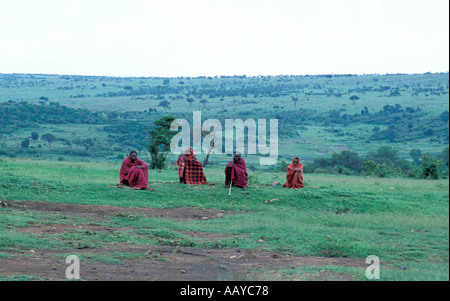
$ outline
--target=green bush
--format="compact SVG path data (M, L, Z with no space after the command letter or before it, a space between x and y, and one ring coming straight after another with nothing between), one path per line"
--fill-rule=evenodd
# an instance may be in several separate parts
M422 172L421 174L422 178L427 179L431 179L436 180L440 178L442 173L442 161L437 159L437 158L427 155L423 155L422 157L421 168Z
M363 174L366 175L370 176L375 174L376 172L377 167L377 163L375 161L371 160L364 162L364 164L362 168L363 170Z

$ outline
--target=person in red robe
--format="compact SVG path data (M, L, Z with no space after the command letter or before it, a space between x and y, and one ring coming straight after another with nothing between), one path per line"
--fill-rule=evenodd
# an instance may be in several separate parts
M227 189L233 184L239 187L243 188L243 190L247 190L248 182L248 176L247 171L246 164L245 160L241 156L241 154L237 152L234 156L233 160L229 162L225 169L225 176L226 174L225 183Z
M296 189L300 189L305 187L303 183L303 172L304 166L300 162L300 160L297 156L295 159L294 157L292 164L289 165L287 169L287 181L284 185L284 187L289 188Z
M188 147L183 154L179 157L177 161L180 183L184 184L193 185L199 185L206 184L207 182L203 169L201 161L200 163L194 154L194 148Z
M120 182L117 186L128 186L138 190L147 190L152 191L155 189L151 189L148 184L148 164L138 158L137 157L137 151L131 151L129 157L125 158L122 164L120 171Z

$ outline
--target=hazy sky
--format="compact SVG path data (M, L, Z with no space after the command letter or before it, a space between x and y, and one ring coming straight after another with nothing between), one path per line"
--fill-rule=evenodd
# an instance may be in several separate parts
M440 72L449 70L449 0L152 0L1 0L0 5L0 73L37 73L124 76L180 76L312 74L367 74Z

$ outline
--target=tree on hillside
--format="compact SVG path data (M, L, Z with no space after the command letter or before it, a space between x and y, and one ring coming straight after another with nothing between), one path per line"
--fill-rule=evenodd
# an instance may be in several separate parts
M170 131L170 124L177 118L170 116L165 116L158 120L154 122L155 127L149 131L151 138L151 142L147 147L149 152L151 156L150 169L161 169L165 167L165 162L167 155L170 150L170 143L174 133Z
M30 139L27 138L25 139L21 142L21 146L24 148L28 148L30 144Z
M170 108L170 102L166 100L162 101L161 101L158 106L162 107L163 108L167 111L168 108Z
M341 166L357 172L360 172L363 164L363 160L362 159L357 152L351 151L343 151L340 153L334 153L332 154L331 163L333 166Z
M208 145L208 150L207 154L203 163L203 167L204 167L209 163L209 159L212 151L217 148L222 146L222 142L221 141L217 141L218 139L218 138L215 131L213 134L213 144Z
M378 165L375 161L371 160L367 160L369 161L365 161L362 167L363 173L364 175L368 175L370 176L376 174L376 172Z
M207 105L208 101L204 99L200 100L200 103L203 104L203 105L206 109L206 103Z
M298 97L294 97L293 95L292 100L294 102L294 106L296 106L297 102L299 101Z
M95 143L93 139L92 138L88 138L84 140L83 141L83 146L84 146L86 151L90 150L94 145Z
M37 141L39 138L39 134L36 132L32 132L31 134L31 138L35 141Z
M190 105L191 106L193 105L191 104L195 102L195 99L193 98L187 98L186 100Z
M422 156L422 154L421 150L417 149L414 149L409 152L411 153L409 153L415 164L416 163L418 165L420 164L420 160Z
M440 116L440 120L443 122L448 123L449 121L449 111L445 111L441 113Z
M384 164L389 165L393 163L399 162L401 160L399 156L399 154L397 150L390 146L380 146L377 150L373 150L369 151L366 160L372 160L379 164Z
M440 178L441 177L442 165L442 161L437 159L437 158L427 155L423 155L422 158L421 166L422 172L422 177L426 179L431 179L436 180Z
M357 102L356 101L360 99L360 97L356 95L352 95L349 99L351 100L353 105Z
M49 147L50 153L52 149L50 145L58 139L53 135L49 133L47 133L41 136L41 140L43 140L47 142Z

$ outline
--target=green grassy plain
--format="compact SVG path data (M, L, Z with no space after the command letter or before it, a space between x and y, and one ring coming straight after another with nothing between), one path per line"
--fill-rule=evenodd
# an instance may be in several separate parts
M106 205L122 207L124 213L131 208L191 208L233 211L222 218L183 222L166 219L124 214L107 218L101 223L115 229L114 234L69 230L63 233L34 235L17 231L32 225L72 224L81 225L92 223L89 217L66 216L56 213L0 208L0 261L15 252L26 250L71 250L75 248L94 248L114 243L151 246L167 244L203 248L234 248L276 251L299 256L362 258L375 254L381 261L381 280L449 280L449 180L429 180L358 177L338 175L305 174L305 183L308 188L301 190L290 190L271 185L274 180L284 184L284 173L249 172L249 191L234 189L230 197L223 185L223 171L221 167L207 166L205 172L207 179L217 186L186 186L178 184L177 173L174 166L160 172L150 171L150 182L156 190L151 192L106 187L117 184L120 165L102 162L65 162L45 160L0 159L0 201L33 201L87 205ZM137 255L112 253L87 259L119 264L124 259L133 258ZM225 233L235 236L208 241L187 235L185 231L196 231L208 233ZM318 268L294 267L288 270L280 271L281 275L297 275L299 279ZM354 274L358 280L365 280L364 271L339 267L323 267L333 272ZM18 275L19 279L28 279L26 275ZM268 280L277 280L273 276L267 275ZM0 279L15 280L0 275ZM269 203L264 201L280 199Z

